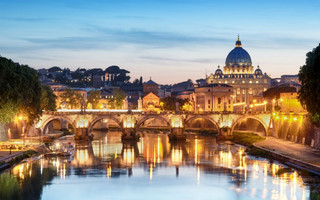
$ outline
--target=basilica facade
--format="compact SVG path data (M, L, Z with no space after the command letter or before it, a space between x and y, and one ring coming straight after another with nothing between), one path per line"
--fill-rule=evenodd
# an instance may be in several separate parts
M245 109L245 106L248 106L252 104L256 104L263 103L262 93L271 87L271 79L265 72L264 74L258 65L255 69L252 63L251 58L249 54L246 50L242 48L242 44L238 35L238 39L235 44L235 47L227 56L223 70L218 67L215 72L211 74L206 76L206 84L225 84L229 85L233 87L233 94L232 96L235 110L238 104L241 108L239 109Z

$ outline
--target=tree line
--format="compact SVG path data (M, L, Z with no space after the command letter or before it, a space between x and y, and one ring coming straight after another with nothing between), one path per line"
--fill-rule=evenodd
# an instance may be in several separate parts
M55 110L56 108L55 103L56 105L55 96L50 87L46 86L41 86L38 76L37 71L27 65L21 65L12 61L12 60L0 56L0 123L8 123L14 121L15 118L19 116L25 120L26 124L25 132L27 132L33 123L37 122L40 118L43 110Z

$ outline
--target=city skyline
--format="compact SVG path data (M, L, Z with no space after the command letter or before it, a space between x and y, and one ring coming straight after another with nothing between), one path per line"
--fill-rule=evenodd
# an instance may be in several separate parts
M304 64L307 52L312 50L319 42L320 24L319 20L320 14L317 10L320 2L314 1L303 2L295 1L273 1L257 3L253 1L231 1L227 3L206 1L178 1L121 1L117 2L103 1L86 2L82 1L55 2L29 1L27 5L21 1L2 1L0 5L4 8L0 16L0 24L2 28L0 35L0 55L37 69L58 66L63 68L67 67L73 70L79 67L84 68L106 68L112 65L117 65L130 71L131 80L142 76L146 81L150 77L159 84L174 83L191 79L205 78L205 74L213 73L218 65L223 66L227 55L234 47L238 33L244 47L251 56L254 66L260 65L261 69L273 77L279 77L283 74L297 74L300 66Z

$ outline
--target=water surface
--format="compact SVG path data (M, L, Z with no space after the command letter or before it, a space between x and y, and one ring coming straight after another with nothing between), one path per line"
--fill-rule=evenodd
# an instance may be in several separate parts
M296 171L283 171L284 166L276 162L270 163L268 160L247 156L241 147L225 143L217 143L216 137L189 135L186 142L170 143L166 134L145 133L138 143L121 143L121 134L117 132L96 133L96 139L90 143L82 143L76 144L76 151L74 157L70 158L53 157L48 159L44 157L18 165L0 176L0 199L11 199L54 200L58 199L77 200L85 200L90 199L94 200L107 199L140 200L148 199L159 200L181 199L185 200L225 199L242 199L246 200L255 199L318 199L319 181L317 177L307 176L302 176ZM58 141L62 143L67 141Z

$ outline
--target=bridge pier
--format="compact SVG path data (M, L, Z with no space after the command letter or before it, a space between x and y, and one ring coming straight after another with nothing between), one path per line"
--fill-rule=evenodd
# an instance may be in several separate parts
M139 137L136 133L136 129L134 128L123 128L122 131L122 141L125 142L132 141L136 141L140 138Z
M92 140L93 138L90 134L89 136L88 129L89 128L77 128L76 133L75 139L78 140Z
M173 127L172 129L171 127L171 132L169 136L169 140L175 141L178 140L185 140L186 138L185 134L184 133L184 128L180 127Z

